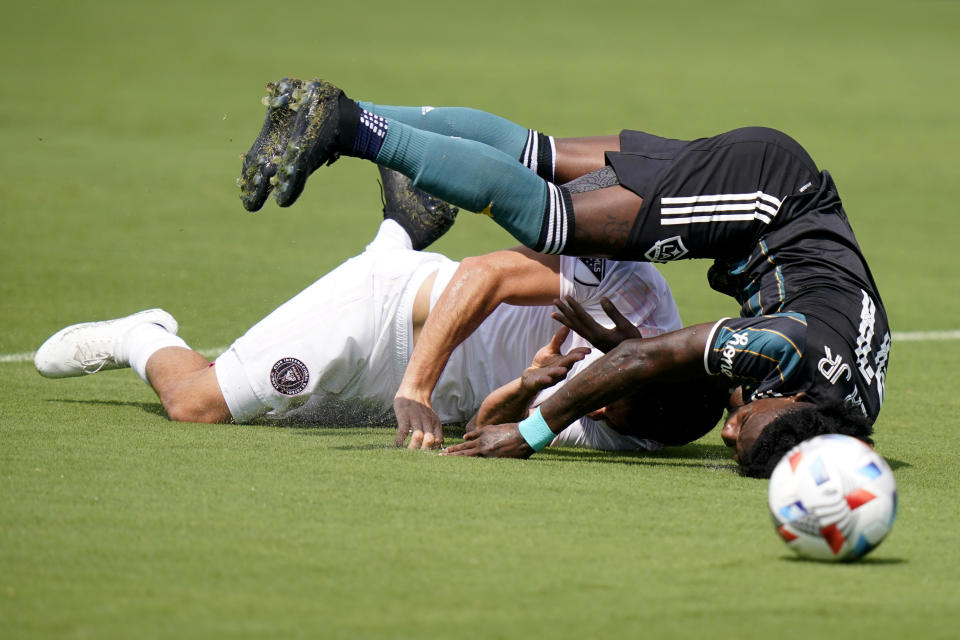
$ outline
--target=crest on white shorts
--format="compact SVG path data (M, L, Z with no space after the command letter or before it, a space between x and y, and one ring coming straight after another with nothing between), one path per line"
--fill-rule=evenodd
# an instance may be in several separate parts
M306 389L309 379L309 373L305 364L296 358L286 357L276 362L272 368L270 378L271 384L279 393L290 396L296 395Z

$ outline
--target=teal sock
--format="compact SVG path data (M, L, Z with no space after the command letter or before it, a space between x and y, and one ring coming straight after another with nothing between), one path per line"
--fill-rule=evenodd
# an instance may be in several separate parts
M528 129L496 115L476 109L460 107L429 107L389 106L360 101L361 108L421 130L478 141L500 150L515 160L519 158L528 137Z
M411 178L414 185L435 196L464 209L489 215L523 244L536 250L554 253L562 251L568 236L572 237L572 208L560 188L545 181L505 152L477 141L422 130L388 118L386 136L376 158L376 163L398 171Z

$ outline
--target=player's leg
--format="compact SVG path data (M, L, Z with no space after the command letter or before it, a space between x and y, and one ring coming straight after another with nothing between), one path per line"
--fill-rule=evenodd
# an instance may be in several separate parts
M215 370L201 354L184 347L164 347L153 353L146 363L145 372L147 380L160 399L169 418L174 421L208 423L223 423L231 421L231 414L219 386Z
M55 378L84 376L102 371L130 367L155 390L171 420L198 422L223 422L231 419L217 385L210 386L211 375L208 362L203 356L189 348L182 338L176 335L178 324L171 315L161 309L152 309L114 320L84 323L70 326L51 336L38 350L34 360L37 370L46 377Z
M553 181L559 184L563 184L600 169L606 166L605 154L609 151L620 151L619 135L579 138L561 138L555 139L555 177Z
M525 128L502 117L482 110L462 107L432 107L386 106L358 100L359 108L420 130L477 141L504 152L546 180L561 184L605 166L605 151L619 151L619 136L577 138L553 138L534 129Z
M525 128L500 116L480 110L466 107L394 106L381 105L359 100L357 105L363 110L423 131L478 141L503 152L547 180L553 180L555 148L553 138L532 129Z
M502 151L477 141L441 135L363 111L334 87L326 83L310 83L307 88L308 100L298 108L299 115L278 172L277 199L281 205L289 205L300 193L309 174L324 163L332 161L341 154L364 158L398 171L411 178L414 185L452 204L471 211L486 213L528 247L548 253L563 253L575 233L571 196L561 188L544 180ZM599 238L610 221L586 207L587 238ZM637 211L625 213L615 212L615 225L629 224L621 218ZM584 242L584 252L595 250L596 242ZM598 193L587 198L593 203L598 200Z

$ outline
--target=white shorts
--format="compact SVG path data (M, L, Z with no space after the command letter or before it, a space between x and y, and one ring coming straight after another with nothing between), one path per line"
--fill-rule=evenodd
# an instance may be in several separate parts
M551 447L558 446L572 446L611 451L653 451L661 449L663 445L655 441L621 434L614 430L603 420L594 420L585 416L574 422L558 434L550 444Z
M283 416L311 398L349 400L352 407L390 408L407 364L412 343L411 307L420 284L443 264L452 262L438 254L412 251L403 244L408 239L384 228L363 253L339 266L257 323L215 361L218 383L235 422L247 422L260 415Z

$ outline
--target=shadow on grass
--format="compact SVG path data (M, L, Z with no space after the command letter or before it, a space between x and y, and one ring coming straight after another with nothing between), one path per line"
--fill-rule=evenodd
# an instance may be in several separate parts
M907 462L885 456L883 456L884 459L888 464L891 468L891 470L896 471L901 468L909 468L913 465Z
M548 448L537 457L544 458L570 459L585 462L597 462L623 464L640 464L650 466L671 466L680 467L703 466L735 472L737 467L732 458L732 450L724 445L694 443L676 447L669 447L656 451L605 451L583 448L568 447ZM391 448L396 429L396 425L386 425L382 422L363 424L323 424L307 419L294 419L274 420L259 418L250 422L247 426L298 430L302 435L317 436L342 435L351 431L357 433L373 430L383 431L387 437L384 444L345 445L332 448L342 450L375 450L387 447ZM70 399L47 399L50 403L83 404L109 406L126 406L138 408L147 413L166 418L166 414L160 402L135 402L93 399L86 400ZM466 430L460 425L443 425L444 441L461 440ZM893 471L913 466L909 462L883 456Z
M842 561L838 562L817 560L804 558L794 555L793 556L785 555L780 557L780 561L795 563L814 565L819 565L842 566L854 567L866 565L876 566L899 565L910 561L903 558L877 557L869 556L853 561Z
M102 406L132 407L140 409L147 413L166 418L167 416L162 406L159 402L137 402L106 400L90 399L86 400L70 399L47 399L46 401L52 403L97 405Z
M540 454L562 460L574 460L584 462L591 462L653 466L688 467L703 467L736 473L737 465L733 462L731 450L723 445L700 444L695 443L676 447L669 447L656 451L604 451L566 447L546 450Z

